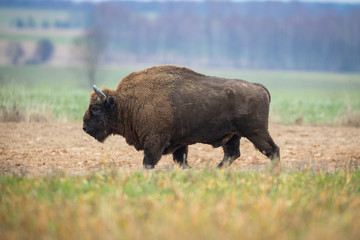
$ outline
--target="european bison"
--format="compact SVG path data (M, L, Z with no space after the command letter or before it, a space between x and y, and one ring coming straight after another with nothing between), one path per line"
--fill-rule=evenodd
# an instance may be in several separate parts
M259 151L267 156L272 160L280 158L279 147L275 144L268 131L268 118L270 98L269 92L263 85L242 80L221 78L202 75L187 68L174 66L156 66L137 72L132 73L122 79L115 91L105 88L101 90L94 86L94 92L90 96L90 104L83 118L83 130L102 143L110 134L118 134L123 135L129 145L133 145L138 150L144 150L143 167L153 169L163 154L173 154L174 161L184 168L189 167L187 161L188 145L199 143L209 144L216 148L222 146L224 153L224 157L218 167L228 166L240 156L240 138L245 137L251 141Z

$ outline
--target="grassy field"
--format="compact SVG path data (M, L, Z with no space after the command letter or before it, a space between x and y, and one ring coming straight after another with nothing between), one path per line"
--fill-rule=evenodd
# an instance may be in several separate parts
M331 173L302 169L278 173L254 171L244 173L232 170L214 170L204 169L148 171L134 170L105 170L105 165L102 171L83 176L67 176L60 172L38 177L30 176L20 170L18 175L0 176L0 239L210 239L360 239L360 170L344 170ZM241 79L266 84L272 95L270 121L285 124L322 124L360 126L360 74L319 73L309 72L220 70L194 69L209 75ZM89 94L92 90L88 84L84 70L74 67L26 66L0 66L0 121L81 121L89 100ZM0 40L34 43L43 38L49 39L56 45L71 46L73 39L81 34L81 28L56 31L51 30L56 24L77 17L77 13L52 10L0 8L0 26L6 26L0 34ZM100 68L97 77L97 85L115 88L120 80L132 71L140 70L145 67ZM13 26L18 18L26 22L32 19L36 25L37 29L6 30L8 26ZM41 29L45 20L51 29Z
M31 33L33 34L26 34L22 33L18 32L20 33L1 33L0 36L0 40L4 40L12 42L30 42L35 43L41 40L46 39L50 41L55 44L72 45L74 44L74 39L80 35L81 34L75 33L71 35L73 36L68 36L71 34L63 34L63 36L51 36L52 33L50 33L38 32L37 34Z
M54 44L72 45L74 38L78 37L82 31L77 24L77 18L81 19L84 13L80 12L73 12L64 10L60 10L19 8L0 8L0 25L1 29L0 36L0 40L19 42L32 42L34 43L45 38L49 40ZM71 28L56 29L56 24L65 23L71 24ZM16 21L21 21L25 26L22 28L16 28ZM28 27L29 21L33 23L33 27ZM46 29L42 26L46 24Z
M274 175L267 172L263 173L255 172L242 173L231 171L209 170L174 170L170 171L100 172L91 175L70 177L59 174L48 177L0 176L0 229L3 239L218 239L360 239L360 171L350 172L343 171L335 173L317 173L304 171Z
M211 239L360 239L360 170L344 170L331 173L302 170L278 173L251 171L246 173L230 170L193 169L181 171L177 169L157 171L105 170L83 176L68 176L58 172L38 177L28 176L20 171L18 175L0 176L0 225L1 239ZM198 70L210 75L241 78L251 81L264 83L269 88L272 96L270 121L284 123L324 124L347 125L350 112L359 124L360 100L360 75L286 72L218 71ZM77 68L30 66L15 67L0 67L0 101L2 110L0 114L1 121L80 121L87 106L91 88L87 83L84 71ZM99 71L97 85L114 88L123 76L142 67L124 67L120 68L104 68Z
M352 74L319 73L301 72L251 71L229 70L216 71L215 70L197 70L210 75L234 78L240 78L265 84L269 89L272 95L270 119L274 122L289 124L296 123L315 124L350 125L358 126L360 121L360 74ZM1 114L3 120L6 113L11 118L12 112L19 112L21 119L26 120L33 119L32 115L37 115L41 119L48 119L66 121L80 121L88 103L88 97L91 90L87 83L85 72L78 68L31 66L22 66L20 67L0 67L0 80L2 84L0 91L0 100L3 110ZM141 70L143 67L121 67L117 68L102 68L98 73L98 86L104 86L115 88L120 80L132 71Z
M36 25L40 25L41 27L41 23L45 20L48 21L50 25L54 24L57 21L64 21L69 19L69 12L62 10L39 9L19 8L9 8L3 7L1 8L0 9L0 24L8 26L14 24L15 20L19 18L25 21L29 19L30 18L33 20Z

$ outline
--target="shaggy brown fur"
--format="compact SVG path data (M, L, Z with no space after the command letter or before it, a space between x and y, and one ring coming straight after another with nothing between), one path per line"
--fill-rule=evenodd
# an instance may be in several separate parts
M254 143L255 147L271 159L279 159L279 149L272 139L268 132L268 118L270 98L269 92L263 85L256 83L250 83L243 80L229 79L205 76L186 68L174 66L158 66L130 74L121 81L115 91L110 89L103 89L107 99L101 100L94 91L90 96L90 102L89 109L85 112L83 130L101 142L111 134L119 134L125 137L128 144L132 145L138 150L144 150L144 167L152 169L164 154L172 153L175 162L184 167L188 167L187 160L188 145L199 143L210 144L215 147L224 147L224 157L219 167L230 165L240 154L239 146L241 137L245 137Z

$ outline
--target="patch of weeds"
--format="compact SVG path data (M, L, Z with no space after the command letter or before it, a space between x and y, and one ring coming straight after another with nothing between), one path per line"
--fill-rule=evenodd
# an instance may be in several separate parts
M20 110L16 103L15 102L12 108L10 108L8 107L3 105L2 107L1 105L1 112L0 121L3 122L19 122L24 120L24 118L23 114L21 114Z
M342 124L346 126L356 127L360 127L360 113L359 113L355 111L350 107L349 108L348 106L346 115L344 117Z

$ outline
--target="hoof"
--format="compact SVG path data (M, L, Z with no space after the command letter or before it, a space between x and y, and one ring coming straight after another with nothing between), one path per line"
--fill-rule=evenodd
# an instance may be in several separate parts
M143 164L143 168L147 170L152 169L154 169L154 165L147 164Z

